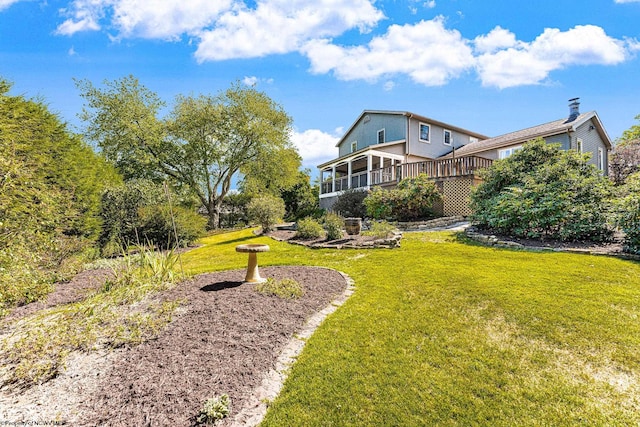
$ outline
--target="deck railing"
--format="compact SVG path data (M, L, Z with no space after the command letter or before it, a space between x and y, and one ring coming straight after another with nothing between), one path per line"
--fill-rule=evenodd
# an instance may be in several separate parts
M415 177L422 173L426 174L428 178L441 178L467 176L475 174L478 170L490 167L493 161L489 159L472 156L458 158L437 160L433 160L409 163L377 169L371 170L371 184L368 183L368 172L364 171L351 175L351 188L362 188L371 185L378 185L390 183L394 183L402 179ZM348 189L348 176L336 177L335 188L336 192ZM327 180L321 184L321 194L325 194L333 192L333 184L331 180Z
M491 159L472 156L457 158L416 162L399 165L398 180L409 177L415 177L422 173L426 174L429 178L437 178L466 176L475 174L478 170L490 167L492 163Z

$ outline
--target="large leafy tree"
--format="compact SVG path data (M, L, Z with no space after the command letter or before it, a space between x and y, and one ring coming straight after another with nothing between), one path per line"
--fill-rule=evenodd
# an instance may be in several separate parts
M295 152L289 138L291 120L284 110L264 93L237 83L215 96L179 96L167 118L159 118L159 112L165 105L157 95L140 84L135 77L130 76L119 80L105 83L105 88L98 88L86 80L77 82L82 95L88 101L81 117L87 124L86 135L98 145L109 159L122 171L126 178L143 177L154 179L168 177L178 184L188 187L198 198L208 213L210 228L218 228L223 198L229 193L234 178L240 176L250 179L287 181L290 177L265 173L260 171L288 171L295 174L301 160L284 162L282 158L290 160ZM294 164L294 168L277 167L284 164Z

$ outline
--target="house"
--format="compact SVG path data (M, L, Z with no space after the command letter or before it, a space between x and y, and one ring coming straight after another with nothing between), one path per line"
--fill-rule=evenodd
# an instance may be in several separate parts
M578 98L570 99L570 109L568 118L561 119L496 137L474 142L462 147L455 152L455 156L467 156L474 155L494 160L506 158L516 150L520 149L525 142L538 138L542 138L548 143L555 143L560 144L561 149L566 150L573 149L585 153L591 153L590 163L595 165L603 174L608 175L608 155L612 148L612 143L600 119L595 111L580 114ZM451 152L448 157L452 156Z
M426 117L404 111L387 111L365 110L355 121L336 145L339 154L337 158L318 166L321 174L320 207L330 209L340 193L347 189L370 189L373 185L394 186L401 178L427 173L432 177L445 177L471 174L474 170L489 166L492 161L473 156L467 157L454 172L450 167L455 163L460 163L460 159L435 161L453 150L478 141L488 139L487 136Z
M570 100L570 115L565 118L493 138L420 115L404 111L364 110L337 144L338 157L319 166L321 182L320 195L320 206L329 210L341 192L348 189L360 189L367 190L375 186L394 187L400 179L426 173L444 195L443 205L434 207L443 215L469 215L468 198L472 187L480 182L478 171L491 165L493 160L505 158L521 147L523 143L540 137L551 143L559 143L562 149L574 149L592 154L590 161L607 174L608 155L612 144L596 112L580 114L578 98Z

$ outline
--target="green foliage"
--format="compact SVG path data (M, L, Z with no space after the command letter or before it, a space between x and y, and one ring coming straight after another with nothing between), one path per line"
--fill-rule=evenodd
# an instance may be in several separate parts
M640 253L640 172L628 176L627 184L623 188L621 197L617 202L617 217L618 223L625 235L625 251L638 254Z
M304 292L302 285L293 279L288 279L276 280L272 278L268 278L265 282L257 284L255 289L259 293L269 296L275 296L286 299L296 299L302 296Z
M233 228L242 225L246 225L248 222L247 206L251 199L249 195L245 193L231 193L224 197L220 219L220 223L221 227Z
M293 185L301 159L289 139L291 119L284 110L264 93L242 85L238 82L216 96L178 96L168 118L160 119L158 114L164 104L158 95L141 85L136 78L130 76L117 81L105 82L105 89L96 88L89 81L78 81L77 85L87 102L81 118L87 123L85 135L99 146L110 160L124 173L126 178L147 178L155 180L166 178L191 189L209 215L209 228L218 228L222 204L231 187L232 177L240 173L248 185L256 190L267 189L274 194L278 190Z
M309 217L297 221L297 229L295 237L305 239L316 239L322 237L324 233L324 230L321 224L313 218Z
M140 231L143 241L153 244L157 248L165 249L175 247L186 247L204 234L207 221L204 217L192 210L181 206L173 206L166 204L155 206L145 206L139 210L140 227Z
M323 221L324 229L327 231L327 240L336 240L341 239L345 236L343 235L344 223L344 219L339 215L332 213L328 213L324 216Z
M263 232L267 232L271 230L273 226L279 222L283 218L285 211L284 203L281 198L268 195L254 198L248 205L247 209L250 220L256 221L258 223L262 226Z
M368 236L372 236L380 239L390 237L393 232L397 229L394 225L389 223L385 221L372 221L371 225L369 230L362 232L363 235Z
M120 253L122 248L142 243L151 244L159 248L166 248L186 246L205 233L206 219L196 213L193 209L177 205L173 206L170 202L175 199L168 187L164 187L149 180L133 180L124 185L116 186L109 189L103 193L101 214L103 221L103 230L99 240L103 256L110 256Z
M433 205L436 201L441 200L441 196L432 180L429 179L426 174L421 174L414 178L405 178L399 182L397 188L390 190L383 190L378 187L374 188L365 199L364 202L368 215L375 219L389 219L401 221L410 221L420 219L428 219L434 216L433 209Z
M317 217L322 214L319 206L318 187L312 187L310 183L310 171L306 170L298 172L298 180L294 185L281 191L280 195L284 201L286 210L285 219L289 221L293 221L310 216Z
M54 377L64 368L67 355L76 350L88 351L99 346L118 347L128 343L139 343L155 336L171 320L173 311L178 307L178 301L155 303L145 300L147 296L172 287L181 276L176 271L179 256L171 251L163 253L153 252L145 247L136 255L125 255L122 261L114 270L114 278L109 280L94 294L79 302L54 307L30 316L14 326L12 335L0 341L0 369L6 369L5 382L23 386L29 386L45 382Z
M367 215L366 205L363 203L368 194L366 191L359 189L348 189L342 192L341 192L331 209L344 217L348 217L365 218Z
M572 151L561 151L557 146L548 144L540 139L528 143L507 159L495 162L483 176L484 181L474 191L471 198L471 206L474 212L472 220L480 226L490 228L497 232L523 237L602 241L610 237L612 231L608 225L610 210L610 183L594 166L587 163L588 157Z
M72 258L88 253L100 230L100 195L104 187L120 179L112 168L76 136L71 133L55 114L51 113L43 102L9 95L10 83L0 79L0 177L0 281L3 285L0 295L0 317L9 307L27 303L41 297L50 290L50 283L72 270Z
M230 399L227 394L223 394L220 396L216 396L211 398L206 401L203 408L198 415L196 420L197 424L215 424L220 420L228 416L230 412Z
M632 126L628 129L624 131L622 136L620 137L621 142L626 142L640 139L640 124L637 124ZM635 119L640 121L640 115L636 115Z

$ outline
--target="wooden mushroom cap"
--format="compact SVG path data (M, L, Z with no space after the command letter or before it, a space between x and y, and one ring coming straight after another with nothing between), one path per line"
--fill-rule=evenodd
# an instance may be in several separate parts
M270 250L269 246L265 244L242 244L244 245L239 245L235 248L237 252L250 253L266 252Z

